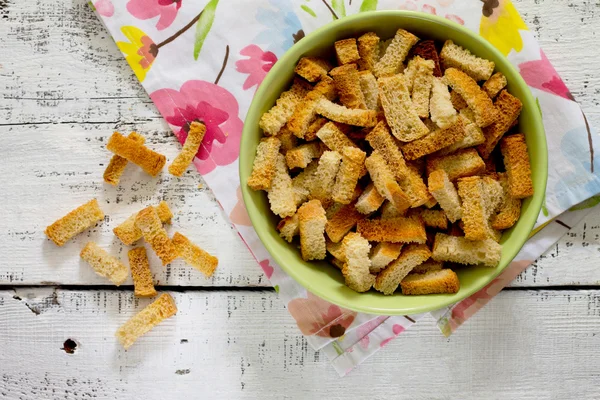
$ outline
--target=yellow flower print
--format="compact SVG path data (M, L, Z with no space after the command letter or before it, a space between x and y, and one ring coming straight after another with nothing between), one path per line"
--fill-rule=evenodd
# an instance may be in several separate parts
M480 25L480 34L505 55L508 55L513 48L517 52L522 51L523 45L519 30L528 30L527 26L521 18L518 12L510 0L482 0L484 4L482 9L483 14Z
M122 26L121 31L130 42L117 42L117 46L124 54L127 61L140 81L144 80L147 72L150 68L158 53L158 47L149 36L139 29L133 26Z

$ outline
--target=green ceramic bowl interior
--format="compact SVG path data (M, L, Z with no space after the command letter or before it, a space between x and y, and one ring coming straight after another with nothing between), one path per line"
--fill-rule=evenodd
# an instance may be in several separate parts
M431 311L454 303L476 292L492 281L510 262L522 247L531 232L541 207L544 195L547 175L547 150L542 120L535 99L517 71L501 53L485 40L462 26L442 18L421 13L402 11L381 11L353 15L331 23L306 36L285 53L268 74L255 95L244 124L239 165L242 192L245 204L253 225L261 240L272 256L287 273L308 290L318 296L342 307L361 312L388 315L414 314ZM460 292L450 295L404 296L400 293L390 296L385 296L374 290L360 294L353 291L344 285L343 277L337 268L325 262L306 262L301 259L298 245L285 242L275 229L279 219L271 213L266 193L262 191L256 192L248 188L246 183L251 171L257 145L262 136L258 123L261 115L272 107L280 94L289 87L294 74L293 70L298 60L305 55L331 55L334 41L374 31L382 38L391 38L399 27L405 29L421 37L441 41L450 39L481 57L495 62L497 71L502 72L508 79L508 91L524 102L520 120L520 129L526 135L533 172L534 196L524 201L521 218L515 226L504 234L501 242L503 247L501 262L496 268L467 267L457 270L461 284Z

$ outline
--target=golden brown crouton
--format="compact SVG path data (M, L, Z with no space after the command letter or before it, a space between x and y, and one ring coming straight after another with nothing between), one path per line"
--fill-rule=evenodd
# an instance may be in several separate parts
M397 218L384 220L380 219L358 221L357 226L357 231L368 240L380 242L405 243L425 243L426 239L425 227L421 218L417 217L412 217L406 218L401 217Z
M399 211L403 211L411 206L411 202L407 195L402 190L396 181L394 175L386 163L382 155L376 150L366 159L365 164L377 191L382 196L392 203Z
M259 143L256 150L256 156L253 163L253 169L247 183L250 188L254 190L268 190L271 186L271 182L275 173L275 166L281 143L277 137L269 137L267 138L263 138Z
M297 146L297 140L296 136L292 133L286 125L277 133L276 137L281 141L280 152L284 155L290 150Z
M352 201L352 197L365 161L366 153L359 149L352 147L345 147L342 151L342 162L337 174L335 182L332 191L332 197L334 201L344 204L348 204Z
M351 109L366 109L365 98L362 91L360 82L359 73L356 71L352 71L340 74L336 74L333 78L339 97L340 102L345 106Z
M329 214L325 229L327 235L332 242L337 243L356 225L358 221L363 219L367 216L362 214L356 209L355 202L342 206Z
M494 123L483 129L485 141L482 145L478 146L478 150L483 158L488 158L502 137L511 127L518 118L520 114L522 107L521 101L504 90L500 94L497 98L494 104L498 112L498 117Z
M481 176L476 176L458 179L458 192L462 202L462 215L463 229L465 233L465 237L470 240L479 240L494 239L496 234L491 227L489 220L490 213L487 209L485 195Z
M459 178L482 174L485 170L485 164L475 149L470 149L458 150L456 153L444 156L433 156L427 158L427 172L429 176L434 171L440 169L444 170L447 174L449 179L453 181Z
M119 156L126 159L142 168L147 173L154 177L162 170L166 162L166 158L165 156L153 151L132 139L126 137L115 131L108 141L106 148L110 151Z
M119 184L120 178L123 173L128 161L124 158L117 155L113 155L103 175L103 177L105 182L115 186ZM131 132L128 136L128 138L134 140L135 142L143 145L145 142L145 138L139 134L135 132Z
M300 79L296 79L289 90L282 93L272 108L261 116L259 123L259 127L264 131L265 135L271 136L277 134L284 126L292 116L298 105L312 88L310 85Z
M277 225L277 229L280 233L280 236L290 243L292 242L293 238L299 234L299 223L297 213L292 216L283 218Z
M310 143L304 144L297 147L288 151L285 156L287 166L289 169L298 168L306 168L311 161L315 158L321 157L322 152L322 148L319 142L312 142Z
M450 40L447 40L444 45L440 54L441 61L445 69L452 68L456 68L461 70L476 81L486 80L489 79L494 70L495 66L494 62L480 58L474 55L468 50L461 47L455 44Z
M380 39L375 32L368 32L359 37L357 41L357 46L360 57L358 61L358 65L361 71L371 71L374 67L380 57L380 51L379 47Z
M498 213L492 217L491 221L493 229L503 230L511 228L519 219L521 210L521 200L517 199L510 195L509 190L508 179L505 173L500 173L500 182L503 188L503 198Z
M334 78L338 75L353 72L358 72L358 68L356 64L355 63L352 63L343 65L334 68L329 71L329 75Z
M468 108L468 105L461 95L457 92L455 91L450 92L451 101L455 109L459 111L463 109Z
M304 136L304 140L308 142L310 141L314 141L317 137L317 133L325 124L329 122L326 118L321 117L317 117L308 127L306 131ZM292 147L296 147L295 145Z
M456 118L454 123L445 129L438 129L421 138L411 142L402 146L402 151L406 160L414 160L437 151L453 144L464 138L465 134L465 127L462 118Z
M187 237L177 231L173 237L173 243L176 249L178 256L182 258L190 265L202 272L207 277L211 277L218 265L218 258L213 256L190 241Z
M337 125L332 122L328 122L317 132L317 136L329 149L337 152L341 154L345 147L354 147L358 148L358 146L351 140L339 129Z
M411 274L423 274L430 271L437 271L441 270L444 266L443 262L436 261L432 259L430 259L414 268L411 272Z
M505 76L500 72L496 72L482 85L482 89L487 93L490 98L494 99L500 92L502 90L507 86L507 80Z
M496 117L497 113L492 101L489 97L479 86L473 79L458 69L452 68L446 69L444 78L446 82L454 91L458 92L475 114L476 122L479 127L485 127L493 123Z
M381 208L381 214L380 218L383 219L391 219L399 217L403 217L407 215L407 210L399 211L393 204L386 200Z
M326 76L329 71L332 67L327 61L321 58L315 57L302 57L299 61L295 68L294 72L303 78L310 82L315 82L321 79L321 77Z
M147 255L144 247L138 247L130 250L128 253L128 257L132 276L134 284L134 295L138 297L154 297L157 293L155 289Z
M419 38L404 29L398 29L394 37L387 47L384 53L374 66L373 71L376 77L390 76L399 72L411 48L418 42Z
M455 272L449 269L442 269L444 270L431 271L421 274L415 274L411 273L404 278L401 283L402 295L408 295L444 294L453 294L458 292L460 288L460 283L458 277Z
M500 144L508 179L509 194L516 199L521 199L532 196L534 192L531 176L531 169L526 141L524 134L517 134L504 137Z
M399 257L378 274L374 287L377 290L387 295L392 295L405 277L409 274L411 270L431 257L431 253L425 244L412 244L405 247Z
M426 60L432 60L434 63L434 68L433 75L438 78L443 76L441 70L439 56L435 46L435 42L432 40L425 40L420 42L412 48L411 52L415 57L418 56Z
M146 242L148 242L158 257L162 260L163 267L178 257L176 248L164 229L155 207L149 206L139 212L135 218L135 224L141 231Z
M372 250L370 256L371 263L370 272L374 274L378 273L393 261L398 258L401 252L403 245L402 243L397 243L379 242Z
M351 125L367 127L375 126L377 122L377 112L373 110L354 109L350 109L340 105L336 104L325 98L318 99L315 109L317 113L333 121Z
M378 86L377 81L374 75L369 71L362 71L358 73L360 85L365 101L366 108L372 110L379 110L379 97Z
M104 214L100 208L95 198L72 211L49 226L45 229L45 233L53 242L59 246L63 246L66 242L78 234L91 227L104 218Z
M385 200L385 198L378 192L373 183L371 183L364 191L357 200L356 205L356 209L362 214L367 215L374 212L382 205Z
M93 242L88 242L80 253L80 257L90 265L98 275L107 278L117 286L123 284L129 275L127 267L118 259L110 255L110 254Z
M430 97L433 79L433 72L435 65L432 60L425 60L418 56L415 59L416 64L411 94L413 106L417 114L421 118L425 118L429 117L429 109Z
M367 240L357 233L351 231L343 240L343 247L346 261L342 269L342 273L345 279L345 282L348 287L360 293L368 291L372 286L375 281L375 276L370 273L370 263L369 254L371 246Z
M462 205L458 193L445 171L440 169L434 171L430 174L428 179L429 191L438 202L440 206L445 212L447 217L452 223L462 218Z
M308 129L317 117L316 110L316 106L320 99L324 97L333 101L336 95L335 86L332 79L328 77L324 77L316 86L303 97L289 118L287 125L289 130L298 138L304 138Z
M327 220L324 210L319 200L312 200L303 204L298 210L299 229L302 258L306 261L313 260L320 260L325 259L326 253L325 227Z
M343 240L337 243L334 243L328 240L327 239L326 246L327 252L328 252L335 258L343 262L347 261L346 260L345 250L344 247Z
M271 185L271 187L268 191L268 197L271 210L273 213L282 217L292 216L296 211L297 207L296 202L296 195L292 184L292 180L289 175L284 156L280 154L278 154L275 166L275 173Z
M205 124L201 122L193 121L190 125L189 131L181 151L169 167L168 169L171 174L175 176L181 176L192 162L202 142L206 132L206 128Z
M131 245L135 242L143 237L141 230L134 224L138 213L132 215L119 225L113 229L114 234L126 245ZM158 215L162 223L170 223L173 215L168 205L165 201L161 201L158 206L155 207Z
M435 210L423 209L418 212L424 222L426 227L429 227L443 230L447 229L448 225L448 220L446 214L443 210Z
M350 38L337 41L334 44L335 51L338 64L342 65L357 62L360 58L357 46L357 42L355 38Z
M466 135L461 139L453 144L437 152L436 155L445 155L453 153L458 150L479 145L485 142L485 138L482 130L473 122L464 115L471 113L469 108L467 108L460 111L458 118L462 120L465 126L464 130Z
M465 237L451 236L441 233L436 233L435 241L432 252L432 258L437 261L451 262L469 265L476 265L481 264L488 267L496 267L500 261L502 246L498 243L491 239L480 241L474 241L466 239Z

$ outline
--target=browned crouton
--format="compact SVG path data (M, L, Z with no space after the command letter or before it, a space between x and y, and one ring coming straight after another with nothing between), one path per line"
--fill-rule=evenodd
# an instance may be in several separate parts
M332 242L337 243L343 239L343 238L358 222L367 216L362 214L355 208L355 203L351 203L343 206L331 213L326 224L325 230L329 238Z
M110 254L93 242L88 242L80 253L80 257L90 265L98 275L107 278L117 286L123 284L129 275L127 267L118 259L110 255Z
M358 38L357 43L358 52L360 56L358 63L360 70L365 71L369 71L373 70L375 65L380 57L380 51L379 47L380 39L375 32L369 32L364 34Z
M526 141L523 134L509 135L501 140L501 150L503 157L508 179L509 194L516 199L521 199L532 196L534 192L531 176L531 169Z
M106 148L110 151L119 156L126 159L142 168L147 173L154 177L162 170L166 162L166 157L148 148L132 139L126 137L115 131L108 141Z
M198 151L202 142L206 132L206 128L205 124L201 122L193 121L190 125L189 131L181 151L169 167L168 169L171 174L175 176L181 176L192 162Z
M389 219L362 220L357 222L357 231L368 240L380 242L407 243L415 242L416 243L425 243L426 239L425 227L421 218L415 217L406 218L400 217L399 218Z
M464 124L462 118L456 118L454 123L445 129L438 129L421 138L411 142L402 146L402 151L406 160L413 160L435 152L448 146L452 145L464 138L466 133Z
M163 267L178 257L177 251L172 241L163 227L162 223L155 208L151 206L149 206L139 212L135 218L135 223L142 233L145 241L149 243L156 254L162 261Z
M444 156L433 156L427 158L427 172L429 176L434 171L440 169L444 170L447 174L449 179L453 181L459 178L482 174L485 170L485 164L475 149L468 149L460 150L452 154Z
M78 234L91 227L104 218L104 214L100 208L95 198L72 211L49 226L45 229L45 233L53 242L59 246L63 246L66 242Z
M500 92L502 90L507 86L507 80L505 76L500 72L496 72L482 85L482 89L487 93L490 98L495 98Z
M411 202L407 195L402 190L396 181L392 172L386 163L382 155L376 150L366 159L365 164L377 191L400 211L407 209L411 206Z
M350 38L337 41L334 44L335 51L338 64L342 65L357 62L360 58L357 46L357 42L355 38Z
M334 75L334 81L339 97L340 102L345 106L351 109L366 109L365 98L361 88L359 73L356 71L351 71L346 73L338 74Z
M445 171L440 169L434 171L430 174L428 179L429 191L438 202L440 206L445 212L447 217L452 223L462 218L462 207L458 193Z
M103 175L104 180L105 182L115 186L119 184L120 178L123 173L125 168L128 163L127 159L124 158L117 155L113 155ZM131 132L128 136L128 138L134 140L135 142L143 145L145 142L145 138L141 135L135 132Z
M445 68L458 68L464 72L476 81L486 80L489 79L494 70L495 66L494 62L480 58L474 55L468 50L461 47L455 44L450 40L447 40L444 45L440 54L441 61Z
M277 137L270 137L264 138L258 144L251 174L247 182L248 186L254 190L268 190L271 186L271 182L275 173L275 166L281 143Z
M442 72L441 70L439 56L435 46L435 42L432 40L426 40L418 42L412 49L411 52L414 56L419 56L426 60L432 60L434 63L434 68L433 73L434 77L442 77Z
M474 265L481 264L488 267L496 267L500 261L502 246L498 243L491 239L480 241L474 241L464 238L466 237L451 236L441 233L437 233L436 235L432 253L432 258L437 261L451 262L469 265Z
M460 288L460 283L458 277L455 272L449 269L442 269L444 270L431 271L421 274L410 274L403 279L401 283L402 295L448 294L453 294L458 292Z
M375 126L377 122L377 112L373 110L354 109L350 109L332 102L325 98L318 99L315 109L317 113L333 121L351 125L367 127Z
M275 105L268 111L262 115L259 122L259 126L267 136L276 135L284 126L292 116L298 105L312 88L308 83L304 82L300 79L296 79L289 90L282 93L277 100Z
M324 76L326 76L329 71L332 67L327 61L321 58L315 57L302 57L296 66L294 71L300 76L310 82L315 82L319 80Z
M409 274L411 270L431 257L431 253L427 246L423 244L412 244L405 247L399 257L378 274L374 287L377 290L387 295L392 295L405 277Z
M138 297L154 297L157 293L155 289L147 255L144 247L138 247L129 251L128 255L131 273L134 283L134 295Z
M303 204L298 210L299 229L302 258L306 261L313 260L320 260L325 259L326 254L325 227L327 220L324 210L319 200L312 200Z
M359 149L352 147L345 147L342 152L342 162L337 174L335 182L332 191L332 197L334 201L344 204L348 204L352 201L352 197L365 161L366 153Z
M190 241L187 237L177 231L173 237L173 243L179 256L184 259L187 263L200 271L207 277L211 277L218 265L218 258L213 256Z
M520 114L522 107L521 101L504 90L500 94L497 98L494 104L498 112L498 117L494 123L483 129L483 131L485 138L485 142L478 147L479 152L483 158L488 158L502 137L511 127L518 118Z
M444 78L449 86L455 91L462 96L475 115L477 125L483 128L493 123L496 117L497 113L492 101L489 97L479 86L473 79L458 69L450 68L445 71Z
M404 29L398 29L394 37L387 47L384 53L374 66L373 71L376 77L390 76L399 72L411 48L418 42L419 38Z

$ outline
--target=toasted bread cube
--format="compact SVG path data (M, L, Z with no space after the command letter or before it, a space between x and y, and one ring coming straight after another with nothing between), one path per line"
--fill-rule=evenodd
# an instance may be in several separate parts
M127 267L118 259L110 255L110 254L93 242L88 242L80 253L80 257L90 265L98 275L107 278L117 286L119 286L125 282L129 274Z
M321 117L317 117L308 127L306 131L304 136L304 140L308 142L316 140L318 131L326 124L329 122L326 118ZM292 146L296 148L296 145Z
M500 174L500 180L503 190L503 195L502 202L496 215L492 216L491 223L493 228L499 230L509 229L518 221L521 211L521 200L517 199L510 195L509 190L508 179L505 172Z
M327 252L328 252L336 259L343 262L346 262L346 258L343 240L337 243L334 243L328 240L327 239L326 246Z
M108 141L106 148L110 151L119 156L126 159L142 168L147 173L154 177L162 170L166 162L166 158L165 156L153 151L132 139L126 137L115 131Z
M428 179L429 191L439 204L442 209L444 210L447 217L452 223L462 218L462 205L457 190L449 179L448 176L444 170L435 170L430 174Z
M295 68L294 72L303 78L310 82L315 82L319 80L324 76L326 76L329 71L332 67L327 61L321 58L315 57L302 57L299 61Z
M401 283L402 295L448 294L453 294L458 292L460 288L460 283L458 277L455 272L449 269L442 269L444 270L433 271L429 271L423 274L415 274L411 273L404 278Z
M427 172L429 176L435 170L441 169L445 171L452 182L459 178L483 174L486 165L475 149L468 149L460 150L452 154L444 156L433 156L427 158Z
M503 188L501 184L498 180L491 176L482 176L483 197L486 210L486 214L488 218L497 212L503 201L504 197L504 192Z
M95 198L72 211L49 226L45 229L45 233L57 246L63 246L69 240L78 234L93 226L98 222L104 219L104 214L100 208Z
M488 267L496 267L500 261L502 246L490 238L483 241L474 241L464 238L466 237L451 236L441 233L437 233L434 242L432 258L437 261L451 262L469 265L476 265L481 264Z
M295 205L298 207L308 199L313 191L316 183L315 176L318 165L318 161L314 160L300 173L292 179L292 192ZM287 186L285 183L286 178L282 175L282 185L281 189L284 189L281 194L276 196L275 200L280 204L279 207L285 206L287 208L289 205L283 196L287 193Z
M115 186L119 184L120 179L128 162L126 159L117 155L113 155L103 175L103 178L105 182ZM145 142L145 138L139 134L135 132L131 132L127 137L135 142L143 145Z
M432 271L437 271L441 270L445 266L443 262L436 261L432 259L430 259L414 268L411 272L411 274L423 274Z
M385 200L385 198L378 192L373 183L371 183L364 191L358 199L356 203L356 209L362 214L368 215L376 211L382 205Z
M409 60L405 69L403 73L404 75L406 86L408 91L412 96L413 87L418 64L420 58L414 57Z
M522 199L528 197L533 196L534 192L531 176L531 169L526 141L524 134L517 134L504 137L501 142L501 150L503 157L508 179L508 184L509 194L516 199Z
M451 96L447 85L443 83L440 78L434 78L432 82L432 91L430 101L430 106L431 120L440 128L444 129L452 125L455 121L457 113L451 101Z
M128 251L128 257L132 276L134 284L134 295L138 297L154 297L157 293L155 289L147 255L144 247L138 247Z
M357 42L355 38L350 38L337 41L334 44L335 51L338 64L342 65L357 62L360 58L357 46Z
M358 146L351 140L332 122L328 122L317 132L317 136L329 149L337 152L341 154L345 147L354 147L358 148Z
M433 73L434 77L443 77L440 65L440 61L438 53L435 44L434 40L425 40L419 42L412 48L411 52L415 57L418 56L426 60L432 60L434 63L434 69Z
M336 151L325 151L319 159L317 169L315 173L314 184L311 193L311 197L324 201L331 198L332 189L334 185L336 177L337 176L342 158L341 154Z
M478 176L470 177L458 179L458 192L462 202L462 220L464 224L463 229L465 233L465 237L470 240L484 240L496 237L495 236L489 222L490 213L486 206L485 196L482 179Z
M372 250L370 256L371 263L370 270L371 273L376 274L378 273L387 266L393 261L398 258L401 252L403 245L402 243L397 243L379 242Z
M450 146L463 139L466 134L463 119L459 118L456 118L454 123L448 127L443 129L438 129L421 138L404 145L402 149L404 156L407 160L414 160L433 153L446 147Z
M292 185L292 180L289 175L284 156L278 153L275 169L275 173L272 182L271 187L268 191L268 197L271 209L273 213L283 218L284 217L291 216L295 213L297 208L296 201L297 195Z
M352 72L358 72L358 68L356 64L355 63L351 63L351 64L342 65L335 67L329 71L329 75L334 78L338 75L344 74Z
M463 98L475 115L477 125L482 128L488 126L493 123L496 118L497 113L492 101L489 97L479 86L473 79L458 69L452 68L446 69L444 78L447 84Z
M365 101L366 108L370 110L379 110L379 97L378 86L377 81L374 75L369 71L361 71L358 75L360 85Z
M191 123L189 131L181 151L169 167L169 172L175 176L181 176L192 162L200 147L206 132L206 127L204 123L195 121Z
M247 183L250 188L254 190L266 190L271 187L271 183L275 174L275 166L281 143L277 137L268 137L262 139L259 143L256 150L256 156L253 163L253 169Z
M459 111L463 109L468 108L468 105L461 95L457 92L455 91L450 92L451 101L455 109Z
M378 274L375 283L374 288L386 295L392 295L396 290L404 278L409 274L411 270L431 257L431 253L427 246L423 244L412 244L405 247L399 257Z
M487 93L490 98L494 99L507 85L507 80L505 76L500 72L496 72L482 85L482 89Z
M343 238L359 221L364 219L366 216L358 211L355 206L355 202L350 204L344 205L334 211L330 212L330 215L326 224L325 230L330 240L334 243L340 242Z
M411 206L411 202L407 195L402 190L396 181L394 175L386 163L382 155L376 150L372 152L371 156L366 159L365 164L378 193L389 201L400 211L407 209Z
M385 114L386 119L393 135L399 140L405 142L410 142L426 135L429 131L420 118L414 107L407 88L405 78L401 73L387 78L381 78L378 80L380 101Z
M416 62L416 66L413 84L411 94L413 106L416 112L420 118L425 118L429 117L429 107L433 78L433 72L435 65L432 60L425 60L418 56L415 58Z
M313 260L321 260L325 259L326 255L325 227L327 220L322 204L319 200L312 200L303 204L298 210L299 229L302 258L306 261Z
M277 133L276 137L279 139L281 143L280 152L284 155L290 150L297 146L297 140L296 136L292 133L286 125Z
M386 200L381 208L381 214L380 218L383 219L391 219L399 217L403 217L407 215L407 210L399 211L393 204Z
M399 217L400 218L386 219L362 220L357 222L357 232L370 241L400 243L425 243L426 239L425 227L421 218L417 217L411 217L407 218Z
M346 107L352 109L367 109L363 92L361 87L359 75L358 71L350 71L346 73L337 74L333 77L337 92L338 92L340 102Z
M344 204L348 204L352 201L352 197L365 161L366 153L359 149L352 147L345 147L342 152L342 162L336 177L335 183L332 190L332 197L334 201Z
M207 277L211 277L218 265L218 258L213 256L190 241L187 237L177 231L173 237L173 243L176 249L178 256L184 259L186 263L192 266L201 272Z
M424 222L426 227L436 228L437 229L446 230L448 226L448 220L446 214L443 210L436 210L422 209L419 213Z
M370 273L370 267L371 263L369 256L371 244L358 233L352 232L345 236L343 240L343 246L346 262L343 266L342 271L347 286L351 289L359 293L368 291L372 286L375 281L375 276Z
M412 47L418 42L419 38L404 29L398 29L394 37L385 50L382 56L374 66L373 71L376 77L390 76L399 72Z
M309 92L308 92L300 102L291 115L287 124L290 131L298 138L304 138L309 128L317 117L316 107L322 97L332 100L336 95L335 86L332 79L328 77L324 78Z
M444 45L440 54L441 61L445 69L452 68L456 68L464 72L476 81L480 81L489 79L494 71L495 66L494 62L480 58L474 55L468 50L461 47L455 44L451 40L447 40Z
M320 157L322 153L322 149L320 144L316 142L304 144L297 147L288 151L285 156L287 165L289 169L298 168L306 168L311 161L316 158Z
M517 120L520 114L522 107L521 101L504 90L500 94L497 98L494 104L498 111L498 118L493 124L483 129L483 131L485 138L485 142L478 147L479 152L483 158L488 158L502 137L513 125Z
M138 213L135 213L128 218L122 223L113 229L114 234L126 245L131 245L135 242L143 237L142 231L136 226L135 221ZM165 201L161 201L158 206L155 207L161 222L163 223L170 223L173 215L168 205Z
M307 84L299 79L296 79L291 87L288 91L283 92L277 100L275 105L271 109L261 116L259 123L259 127L264 131L265 135L272 136L277 134L289 120L292 116L297 107L307 94L312 88Z
M175 315L178 310L173 299L169 294L163 294L148 306L131 318L117 330L116 337L126 350L129 348L143 335L159 324L162 321Z
M164 229L155 207L149 206L139 212L135 218L135 224L141 231L146 242L148 242L158 257L162 260L163 267L178 257L176 248Z
M357 47L360 58L358 61L359 70L363 71L372 71L380 56L380 39L375 32L369 32L360 36L357 40Z
M283 218L277 225L277 229L280 233L280 236L290 243L292 242L294 237L299 235L299 222L298 218L297 213L292 216Z
M351 125L367 127L375 126L377 122L377 112L373 110L352 109L336 104L325 98L318 99L316 106L316 112L333 121Z
M462 119L464 126L465 136L460 140L436 153L438 155L447 155L455 152L458 150L467 148L479 145L485 142L485 138L482 130L473 122L464 115L471 113L468 108L461 110L460 114L457 118Z

